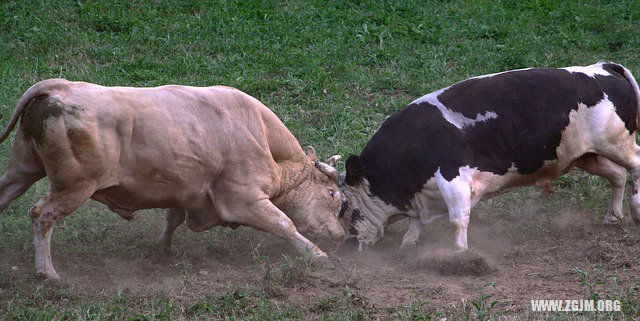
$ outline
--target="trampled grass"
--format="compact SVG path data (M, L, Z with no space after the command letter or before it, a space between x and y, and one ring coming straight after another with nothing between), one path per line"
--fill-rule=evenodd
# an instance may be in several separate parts
M21 94L35 82L46 78L59 77L108 85L151 86L173 83L202 86L219 84L236 87L254 96L272 108L304 146L313 144L322 156L357 154L386 117L419 96L470 76L526 67L557 67L589 64L602 60L619 61L640 76L640 6L637 1L555 1L547 0L505 1L166 1L9 0L0 2L0 122L4 128ZM367 319L385 317L408 319L439 317L441 310L421 310L421 302L409 302L393 311L371 312L346 290L306 306L282 307L259 291L241 289L214 296L188 300L154 294L145 299L114 292L102 297L83 297L72 290L51 290L37 284L15 283L11 259L19 251L32 251L30 221L25 213L47 189L42 181L13 203L0 217L0 319L206 319L211 318L304 319L306 314L320 318L325 310L329 319ZM103 207L90 203L60 223L54 234L54 254L81 253L91 256L111 248L104 244L118 242L125 250L138 249L141 237L151 243L154 231L131 231ZM606 208L608 186L597 178L577 175L561 179L561 192L587 211L602 213ZM0 145L0 168L5 169L11 149L11 138ZM527 192L513 195L518 201L526 202Z

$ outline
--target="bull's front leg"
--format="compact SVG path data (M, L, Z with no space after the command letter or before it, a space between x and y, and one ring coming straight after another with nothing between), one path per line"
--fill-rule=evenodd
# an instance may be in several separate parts
M175 231L185 220L186 215L186 211L182 209L175 208L171 208L167 210L166 215L165 227L162 234L157 240L160 246L167 252L171 251L171 246L173 242L173 236Z
M450 222L454 225L455 231L455 244L458 251L464 251L468 249L467 236L467 230L469 222L469 218L471 207L471 187L473 171L467 167L458 168L459 175L448 181L439 171L437 174L437 184L448 209L449 217Z
M422 223L421 222L420 217L414 218L416 217L410 217L409 225L408 229L403 238L401 246L401 250L405 251L410 249L416 246L419 238L422 227Z
M326 266L332 265L327 255L316 245L299 233L290 218L273 204L269 199L262 199L245 208L228 209L221 212L225 221L232 222L255 228L259 230L273 234L292 242L299 251L303 252L308 250L313 256L314 263ZM232 215L224 215L227 213L235 213Z

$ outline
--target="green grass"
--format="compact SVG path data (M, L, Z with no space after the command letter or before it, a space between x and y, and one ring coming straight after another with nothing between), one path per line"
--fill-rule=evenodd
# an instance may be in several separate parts
M303 146L314 145L322 156L357 154L386 117L417 97L470 76L524 67L547 67L591 64L604 59L622 63L640 76L640 5L635 1L553 1L549 0L505 1L166 1L4 0L0 4L0 124L4 128L21 94L37 80L54 77L93 82L106 85L153 86L171 83L202 86L219 84L236 87L260 99L282 119ZM161 294L142 299L119 292L104 300L25 284L22 291L9 277L10 263L0 261L0 290L0 319L52 319L108 320L113 319L158 320L185 318L303 319L306 314L327 315L327 319L370 319L385 315L407 320L435 319L442 311L423 309L422 302L409 302L390 312L372 312L355 300L358 296L345 290L327 298L319 298L314 308L277 306L264 292L242 289L188 303ZM54 248L64 246L67 253L95 254L104 251L140 250L140 236L120 222L116 226L104 206L87 205L61 223L54 234ZM26 212L47 189L43 180L18 199L0 217L0 255L32 250L30 224ZM560 183L588 211L603 212L606 207L608 185L598 178L568 178ZM0 144L0 168L5 169L11 148L11 139ZM526 192L513 195L516 202L526 202ZM147 242L154 237L151 231L143 231ZM109 247L115 237L120 245Z

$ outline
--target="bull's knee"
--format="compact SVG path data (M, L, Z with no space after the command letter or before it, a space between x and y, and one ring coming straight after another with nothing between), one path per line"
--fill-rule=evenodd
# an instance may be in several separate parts
M30 208L29 213L29 215L32 221L36 220L39 216L40 217L44 207L44 205L46 201L46 196L40 200Z

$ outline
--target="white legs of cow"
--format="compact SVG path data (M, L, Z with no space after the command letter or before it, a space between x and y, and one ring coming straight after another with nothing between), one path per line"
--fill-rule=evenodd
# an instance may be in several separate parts
M417 244L421 230L423 225L419 218L409 217L409 226L407 231L403 237L401 247L401 249L405 250L415 246Z
M623 203L624 191L627 178L627 169L602 156L591 153L587 153L576 161L575 166L591 174L605 178L611 184L611 196L609 205L603 221L604 224L612 224L624 220ZM439 188L446 191L447 198L443 192L443 197L448 207L452 205L453 211L449 210L449 214L450 222L456 227L456 245L459 250L464 250L466 242L466 230L468 223L468 215L464 214L466 206L465 204L462 209L458 207L461 201L452 200L452 195L459 195L469 199L472 208L477 201L477 195L474 199L467 195L467 189L472 189L462 182L469 181L469 175L466 179L459 177L450 182L446 182L439 174L438 179ZM425 213L426 221L418 217L409 217L409 226L402 240L401 248L407 250L416 245L417 243L423 226L433 222L438 218L444 216L439 212L435 212L431 209ZM634 221L639 222L638 216L635 216ZM637 206L638 210L634 212L640 212L640 205ZM632 195L636 195L639 193L632 192ZM637 205L634 205L632 196L632 207ZM634 166L631 164L626 164L626 166ZM476 194L482 191L475 191ZM640 204L638 200L635 204ZM640 200L640 196L636 198Z
M455 244L458 251L463 251L468 249L467 236L467 230L469 222L469 218L472 202L471 188L473 177L473 170L466 166L459 169L459 175L450 181L445 178L440 170L436 173L436 182L445 203L448 209L450 222L454 225L455 231Z
M576 167L577 167L587 172L604 178L608 180L611 186L611 196L610 203L603 221L604 224L610 224L623 220L623 202L624 192L627 176L627 170L604 157L593 154L586 154L576 161Z
M636 225L640 225L640 189L639 191L640 183L640 147L634 144L634 156L631 160L627 160L627 167L631 173L631 192L630 205L631 215ZM625 162L624 158L622 161Z

